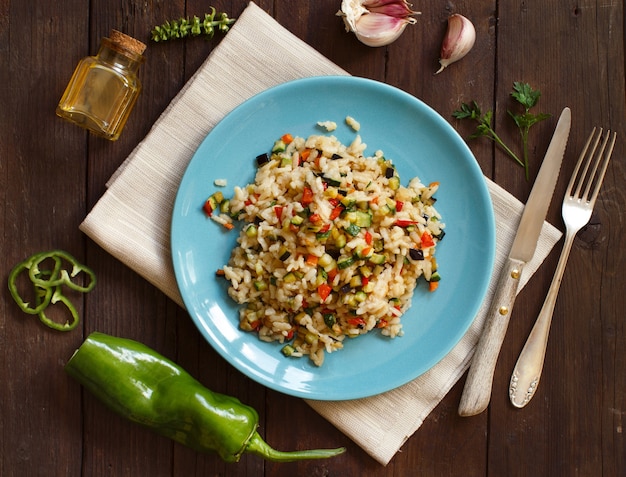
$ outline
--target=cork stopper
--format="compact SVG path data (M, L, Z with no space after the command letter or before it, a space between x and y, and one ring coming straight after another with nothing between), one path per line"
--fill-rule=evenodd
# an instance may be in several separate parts
M131 52L138 55L142 55L146 48L145 44L123 33L116 30L111 30L110 36L110 40L118 46Z

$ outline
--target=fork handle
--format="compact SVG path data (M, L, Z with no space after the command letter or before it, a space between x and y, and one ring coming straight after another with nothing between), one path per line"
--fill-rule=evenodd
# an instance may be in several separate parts
M555 273L542 308L516 363L510 380L509 395L511 402L516 408L522 408L532 399L538 386L542 371L553 313L562 279L571 248L576 234L567 230L562 251L556 268Z

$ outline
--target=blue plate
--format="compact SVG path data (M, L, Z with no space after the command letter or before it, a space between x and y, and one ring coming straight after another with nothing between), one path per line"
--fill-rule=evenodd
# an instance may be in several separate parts
M344 400L367 397L393 389L421 375L442 359L457 343L471 324L485 296L493 267L495 251L495 225L492 205L481 170L464 141L439 114L411 95L385 84L361 78L332 76L302 79L283 84L256 95L232 111L210 132L193 157L183 177L175 202L172 220L171 243L175 275L186 308L203 336L232 365L246 375L269 388L291 395L318 400ZM403 185L416 175L425 183L440 181L437 208L446 224L446 235L437 248L437 259L442 280L436 293L428 292L423 282L417 287L412 306L402 318L404 336L393 339L386 338L375 332L346 342L343 349L327 355L322 367L317 367L307 358L285 358L280 351L282 344L261 342L254 334L238 329L238 306L227 294L227 282L215 276L215 271L227 263L239 230L228 231L204 215L202 207L209 194L221 189L227 198L235 187L253 182L256 171L256 156L269 150L275 140L285 133L306 137L311 134L327 133L316 125L318 121L333 120L339 125L333 134L347 144L357 135L344 121L349 114L361 123L360 135L367 145L366 156L380 149L395 163ZM216 179L227 179L227 187L219 188L213 184Z

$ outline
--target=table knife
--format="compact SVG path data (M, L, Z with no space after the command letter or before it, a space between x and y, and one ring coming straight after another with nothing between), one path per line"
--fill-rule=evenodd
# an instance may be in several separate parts
M510 251L499 277L497 286L487 315L485 324L474 354L461 398L458 413L462 416L470 416L478 414L486 409L490 401L493 377L498 357L506 332L516 296L521 274L525 264L532 259L558 177L569 134L571 122L571 110L565 107L560 116L555 131L526 204Z

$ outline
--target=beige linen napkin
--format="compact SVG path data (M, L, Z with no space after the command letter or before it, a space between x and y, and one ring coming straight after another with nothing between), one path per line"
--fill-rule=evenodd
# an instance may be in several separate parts
M109 188L81 224L81 230L107 251L160 289L179 305L183 306L177 287L171 262L169 229L175 195L185 169L194 152L209 131L232 109L253 95L282 82L307 76L348 74L285 29L255 4L251 2L229 32L163 113L147 136L136 148L107 184ZM450 354L428 372L407 385L385 394L361 400L338 402L309 401L310 405L383 465L387 464L405 441L417 430L425 418L466 370L483 324L485 309L493 292L493 282L486 303L468 332ZM524 205L494 183L487 180L495 210L497 225L497 257L494 273L496 277L510 246ZM535 258L524 268L523 285L539 266L561 235L557 229L545 222ZM189 115L191 110L205 113ZM272 69L271 65L289 65Z

